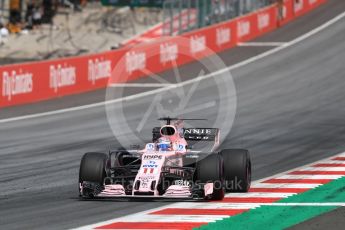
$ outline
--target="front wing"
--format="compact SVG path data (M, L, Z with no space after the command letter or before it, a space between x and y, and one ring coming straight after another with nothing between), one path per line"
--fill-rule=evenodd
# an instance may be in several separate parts
M93 183L83 182L80 186L80 193L82 197L89 198L138 198L171 199L204 199L209 196L213 194L213 183L208 183L204 184L202 189L196 190L193 191L189 186L173 185L168 188L163 195L155 195L154 193L150 194L151 193L145 194L126 194L124 189L122 185L105 185L103 188L98 185Z

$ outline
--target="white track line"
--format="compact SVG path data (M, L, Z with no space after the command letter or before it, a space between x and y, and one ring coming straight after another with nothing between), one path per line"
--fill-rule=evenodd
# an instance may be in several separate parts
M269 183L257 183L259 184L252 185L251 188L285 188L297 188L308 189L312 189L317 187L322 184L300 184L282 183L271 184Z
M283 203L278 202L274 203L245 203L243 207L254 207L255 208L263 206L345 206L345 203L343 202L338 202L316 203ZM241 209L241 204L231 204L236 206L236 208ZM222 206L220 206L217 204L213 207L222 208ZM202 209L202 207L199 208ZM233 209L235 209L234 207ZM242 208L244 209L246 208Z
M267 47L274 46L272 47L276 46L278 47L283 46L287 46L290 44L286 42L247 42L245 43L238 43L238 46L243 47Z
M266 198L284 198L293 195L293 193L280 193L262 192L249 192L247 193L229 193L225 195L225 197L230 198Z
M102 102L81 106L42 113L34 114L5 119L0 120L0 123L4 123L22 120L29 119L37 118L47 116L76 111L88 109L114 103L131 100L166 91L167 89L171 89L181 87L189 84L193 84L194 82L208 79L228 71L236 69L254 62L276 53L286 48L294 45L299 43L329 27L345 17L345 11L334 18L320 26L301 36L289 42L284 46L280 46L271 50L248 59L244 61L223 69L217 71L206 75L202 76L186 81L170 86L129 96L104 102Z
M271 203L269 204L263 204L260 206L345 206L345 203Z
M117 219L117 222L147 222L170 222L174 223L183 222L215 222L216 220L220 220L229 216L227 215L153 215L146 213L147 214L134 215L130 217L132 218L121 217Z
M332 179L332 180L341 178L343 176L339 175L285 175L275 178L276 179Z
M168 87L174 85L172 84L153 83L117 83L119 84L114 83L116 84L111 84L110 87L117 88L115 87L121 88L119 87L128 88L134 87L132 88L146 88L163 87Z
M332 171L330 172L334 171L333 172L345 171L345 167L306 167L308 168L304 168L303 171Z
M205 207L199 207L196 209L207 209L211 208L216 209L244 209L251 208L249 209L257 208L263 206L345 206L345 202L340 202L314 203L283 203L277 202L275 203L242 203L244 204L239 203L231 204L230 202L230 208L228 205L227 207L225 203L221 203L203 204L207 206ZM186 206L183 207L177 206L177 208L186 208Z
M337 160L335 160L329 159L331 160L323 161L324 164L340 164L344 163L345 165L345 162Z
M224 203L218 202L220 203L206 202L202 202L198 203L193 203L193 209L252 209L258 207L259 207L259 205L255 203L250 204L246 203ZM190 208L188 207L192 204L189 202L177 202L168 207L171 208Z

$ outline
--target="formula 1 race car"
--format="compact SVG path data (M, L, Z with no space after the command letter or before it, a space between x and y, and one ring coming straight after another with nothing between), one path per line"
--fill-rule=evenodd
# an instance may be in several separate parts
M81 160L79 175L79 194L81 198L115 197L183 198L191 199L223 200L225 192L246 192L250 189L251 177L251 164L249 151L240 149L227 149L216 151L219 144L219 129L213 128L183 128L183 119L167 118L158 119L165 121L167 125L153 128L153 137L152 143L147 143L143 150L127 150L123 149L112 151L108 154L100 153L86 153ZM208 143L212 146L208 152L203 147L202 151L197 151L192 148L198 142Z

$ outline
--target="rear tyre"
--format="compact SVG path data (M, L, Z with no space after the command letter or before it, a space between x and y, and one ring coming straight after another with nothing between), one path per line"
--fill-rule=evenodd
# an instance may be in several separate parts
M88 182L93 184L96 186L102 187L104 182L104 178L106 177L106 168L107 160L108 158L106 154L100 153L85 153L81 160L79 174L79 185L83 182ZM80 196L84 196L86 194L80 194Z
M250 155L248 150L238 149L223 149L220 153L224 161L224 166L225 188L226 192L248 192L250 188L251 182L251 164Z
M214 183L213 192L210 198L212 200L222 200L224 197L224 188L223 184L224 182L223 173L224 175L223 161L221 157L216 154L212 154L199 161L196 164L195 178L195 182L202 183Z

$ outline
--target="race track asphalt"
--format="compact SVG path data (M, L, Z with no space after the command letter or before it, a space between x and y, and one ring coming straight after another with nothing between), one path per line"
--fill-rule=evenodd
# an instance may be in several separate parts
M226 137L222 147L246 148L251 150L254 180L291 169L344 151L345 118L345 20L343 19L333 25L304 41L255 62L232 71L237 92L237 112L231 133ZM84 152L95 151L106 152L110 146L115 148L118 144L109 126L104 106L92 108L36 118L0 123L0 229L66 229L94 223L160 206L166 202L138 200L134 201L80 201L77 196L77 178L80 159ZM330 0L325 6L277 31L260 38L259 41L280 42L284 34L289 34L289 40L308 31L339 14L345 10L345 1ZM27 106L4 109L0 112L1 119L11 117L100 101L104 96L104 91L100 91ZM127 123L134 124L139 122L145 110L152 100L150 96L128 101L121 104L126 112ZM260 53L273 47L241 47L221 53L220 57L229 65ZM203 81L197 91L199 95L190 103L198 105L218 100L213 78ZM196 63L181 68L181 75L191 77L200 71ZM194 117L199 115L212 121L219 114L211 109L205 109L201 112L188 114ZM153 126L154 116L145 123L145 127ZM125 94L134 94L132 89L126 89ZM168 102L172 95L167 94L163 96ZM170 79L171 72L162 75Z

